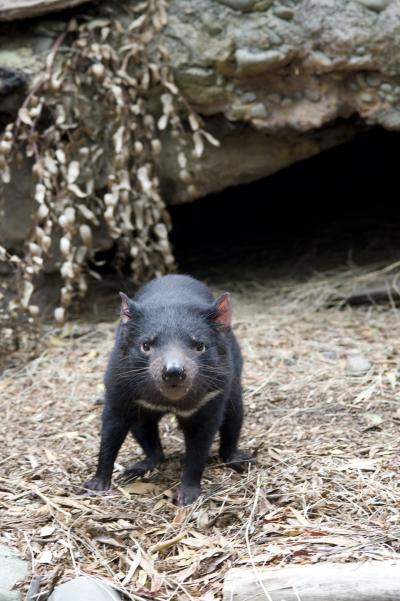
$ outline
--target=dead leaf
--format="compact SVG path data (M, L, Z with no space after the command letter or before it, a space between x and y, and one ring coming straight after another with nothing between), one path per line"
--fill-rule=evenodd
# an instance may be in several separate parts
M160 487L155 484L148 482L135 481L130 483L123 487L124 491L132 494L143 495L160 492Z
M366 431L376 427L379 427L383 422L383 417L378 414L370 412L368 412L364 414L364 416L368 424L367 427L362 431Z
M45 526L41 528L39 533L41 537L47 537L53 534L55 530L55 527L53 526Z
M52 562L52 552L49 550L45 550L43 551L42 552L37 559L37 562L41 564L51 564Z

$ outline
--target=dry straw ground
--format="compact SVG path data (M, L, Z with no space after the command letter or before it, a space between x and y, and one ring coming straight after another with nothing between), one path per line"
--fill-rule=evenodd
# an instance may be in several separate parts
M182 441L173 418L165 417L162 427L163 439L169 459L162 469L122 489L115 478L113 490L104 497L83 497L75 494L74 487L93 472L98 447L100 408L94 401L102 391L102 374L113 338L115 320L97 323L83 321L61 333L49 332L43 353L29 363L6 370L0 382L2 413L0 428L2 447L0 480L1 542L6 542L31 562L33 574L43 574L43 599L55 584L80 574L101 576L132 599L173 600L220 599L224 574L230 566L270 566L327 561L383 560L400 557L399 490L400 391L399 386L399 311L392 306L325 307L325 300L364 271L318 273L306 280L268 277L232 283L227 276L212 279L215 290L232 289L235 309L235 326L246 360L244 380L246 416L242 445L257 454L257 466L242 477L219 463L214 452L204 475L204 497L191 508L178 508L172 503L180 472ZM346 357L355 349L371 361L370 371L358 377L346 373ZM140 455L132 440L126 441L116 467L116 477L127 463ZM98 302L98 313L108 301L107 295ZM20 587L26 592L29 580Z

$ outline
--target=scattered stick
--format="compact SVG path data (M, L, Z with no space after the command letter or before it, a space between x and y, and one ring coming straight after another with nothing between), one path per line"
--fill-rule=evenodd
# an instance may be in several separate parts
M36 601L37 596L40 592L41 584L43 578L40 576L35 576L32 580L27 593L26 597L26 601Z

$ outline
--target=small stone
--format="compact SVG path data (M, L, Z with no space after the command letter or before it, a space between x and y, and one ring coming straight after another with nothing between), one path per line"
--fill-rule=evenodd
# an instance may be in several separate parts
M204 27L208 32L211 36L215 36L222 32L224 28L223 27L220 23L209 15L205 15L202 20L203 22Z
M387 102L392 103L396 102L395 101L395 97L391 94L387 94L386 97Z
M367 8L376 12L380 12L384 10L389 4L390 0L355 0L359 3Z
M321 97L320 91L315 89L306 89L305 92L305 97L309 100L313 102L317 102L320 101Z
M280 103L282 107L288 107L292 105L293 103L292 99L288 97L284 98Z
M272 93L267 96L267 99L271 102L275 104L279 104L281 100L281 95L278 93Z
M396 86L394 90L394 92L396 96L400 96L400 86Z
M312 57L315 63L320 66L323 67L329 67L332 63L332 62L328 55L327 56L324 52L317 50L316 49L313 53Z
M361 88L365 87L366 83L366 81L364 75L361 73L357 73L356 78L357 83L360 88Z
M78 577L63 584L57 587L49 597L49 601L76 601L80 600L89 601L121 601L120 597L115 590L103 581L92 577Z
M346 371L351 375L357 376L361 376L367 373L371 368L371 364L367 358L362 355L358 354L350 354L347 358Z
M265 118L267 115L267 111L265 105L261 103L257 103L252 106L250 112L251 117L256 118Z
M292 9L288 7L282 6L277 6L274 11L274 14L278 17L285 20L290 20L293 18L294 14Z
M371 73L370 73L366 75L366 81L369 86L374 87L379 87L381 83L381 76L380 78L377 74Z
M360 96L361 100L366 103L371 103L374 101L374 97L370 94L366 92L363 92Z
M225 5L233 9L233 10L244 11L251 11L254 7L256 3L256 0L218 0L221 4Z
M12 590L16 583L24 579L28 571L28 567L27 563L16 556L16 554L7 547L3 545L0 545L0 597L1 601L20 601L21 597L18 591Z
M279 50L269 50L258 52L253 52L246 49L239 49L235 51L235 56L238 67L245 73L254 74L261 73L269 68L273 65L282 62L284 56Z
M241 94L241 99L245 102L253 102L257 99L257 95L253 92L245 92Z
M270 42L272 44L277 46L282 44L283 42L283 38L273 30L268 28L266 32Z
M353 81L349 83L348 86L351 91L356 92L359 90L359 87L355 81Z
M327 350L329 351L323 351L322 354L326 359L333 360L337 359L337 355L336 351L331 351Z
M383 83L380 87L380 88L382 91L387 93L392 91L393 87L391 84L387 83Z

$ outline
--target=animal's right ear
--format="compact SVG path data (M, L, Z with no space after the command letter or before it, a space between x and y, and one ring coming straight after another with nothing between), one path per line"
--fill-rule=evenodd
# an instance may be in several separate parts
M121 319L121 323L124 324L131 320L133 317L131 304L132 304L129 298L125 293L121 292L119 292L119 293L121 300L121 307L120 311Z

